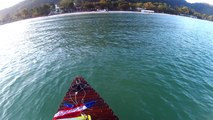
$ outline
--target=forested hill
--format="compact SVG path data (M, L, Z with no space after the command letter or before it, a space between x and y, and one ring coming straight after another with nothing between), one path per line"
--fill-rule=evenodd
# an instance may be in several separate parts
M187 7L188 5L190 9L191 8L199 12L204 14L213 15L213 5L206 4L202 3L196 3L192 4L188 4Z
M194 4L189 3L184 0L128 0L126 1L133 2L155 2L166 3L174 7L176 6L180 7L182 6L186 6L191 9L194 9L196 11L204 14L213 15L213 6L208 4L202 3L192 3Z
M0 15L5 15L7 14L16 12L18 10L26 9L30 9L41 6L45 4L49 4L49 3L53 4L57 4L60 0L27 0L23 1L11 7L0 11Z
M189 4L190 3L188 3L184 0L128 0L126 1L133 2L158 2L165 3L169 4L173 6L181 6Z
M125 0L128 2L157 2L166 3L172 6L186 6L192 9L193 9L198 12L205 14L213 15L213 6L206 4L201 3L197 3L191 4L187 2L184 0ZM28 9L36 7L49 3L55 4L59 3L60 0L26 0L10 8L0 11L0 14L3 15L10 13L12 13L18 10L24 9ZM91 2L95 1L96 2L100 0L80 0L83 1L87 1ZM118 1L116 0L110 0L113 1ZM79 0L75 0L73 1L77 1Z
M213 21L213 6L207 4L199 3L192 4L187 2L184 0L26 0L16 5L6 9L0 11L0 24L3 24L19 20L24 19L48 15L53 9L54 11L54 4L58 4L62 9L64 13L68 12L89 11L93 11L98 9L119 10L137 10L137 8L143 8L153 10L156 12L162 12L170 14L183 15L189 16L191 15L196 17L200 19L204 19Z
M182 6L186 6L191 9L194 9L196 11L204 14L213 15L213 6L208 4L202 3L192 3L194 4L189 3L184 0L128 0L126 1L133 2L157 2L166 3L170 5L175 7L176 6L180 6L178 7Z

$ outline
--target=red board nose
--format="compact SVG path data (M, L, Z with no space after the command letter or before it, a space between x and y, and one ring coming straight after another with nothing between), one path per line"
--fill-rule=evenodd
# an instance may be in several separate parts
M65 106L64 107L64 103L73 104L73 105L80 104L84 104L92 101L96 101L95 102L90 108L83 111L81 112L84 114L90 115L92 119L93 120L118 120L118 118L113 112L111 109L100 96L87 82L83 77L76 77L73 81L61 104L58 110L63 110Z

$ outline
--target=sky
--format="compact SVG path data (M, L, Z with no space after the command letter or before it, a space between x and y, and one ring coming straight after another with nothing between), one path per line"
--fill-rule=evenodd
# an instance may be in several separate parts
M10 7L24 0L0 0L0 10ZM212 5L213 5L213 0L185 0L188 2L193 3L197 2L208 3Z
M213 5L213 0L186 0L187 2L192 3L197 3L195 2L204 3L208 3L212 5Z
M10 7L24 0L0 0L0 10Z

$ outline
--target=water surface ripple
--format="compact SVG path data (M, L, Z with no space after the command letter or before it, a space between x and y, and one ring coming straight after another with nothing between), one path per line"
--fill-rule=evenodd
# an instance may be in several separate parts
M102 96L118 116L122 120L134 120L138 119L145 120L211 120L213 117L213 29L213 23L206 21L177 16L163 15L123 14L101 14L94 14L47 17L21 21L0 26L0 95L0 120L50 120L57 110L58 107L73 78L79 75L84 76L89 82Z

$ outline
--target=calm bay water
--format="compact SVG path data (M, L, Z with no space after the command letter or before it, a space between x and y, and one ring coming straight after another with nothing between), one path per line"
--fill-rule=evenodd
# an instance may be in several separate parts
M110 106L118 117L122 120L213 120L213 23L206 21L177 16L163 15L121 14L104 14L93 14L47 17L40 18L22 21L0 26L0 113L0 120L50 120L57 110L62 99L69 87L74 77L81 75L97 90Z

